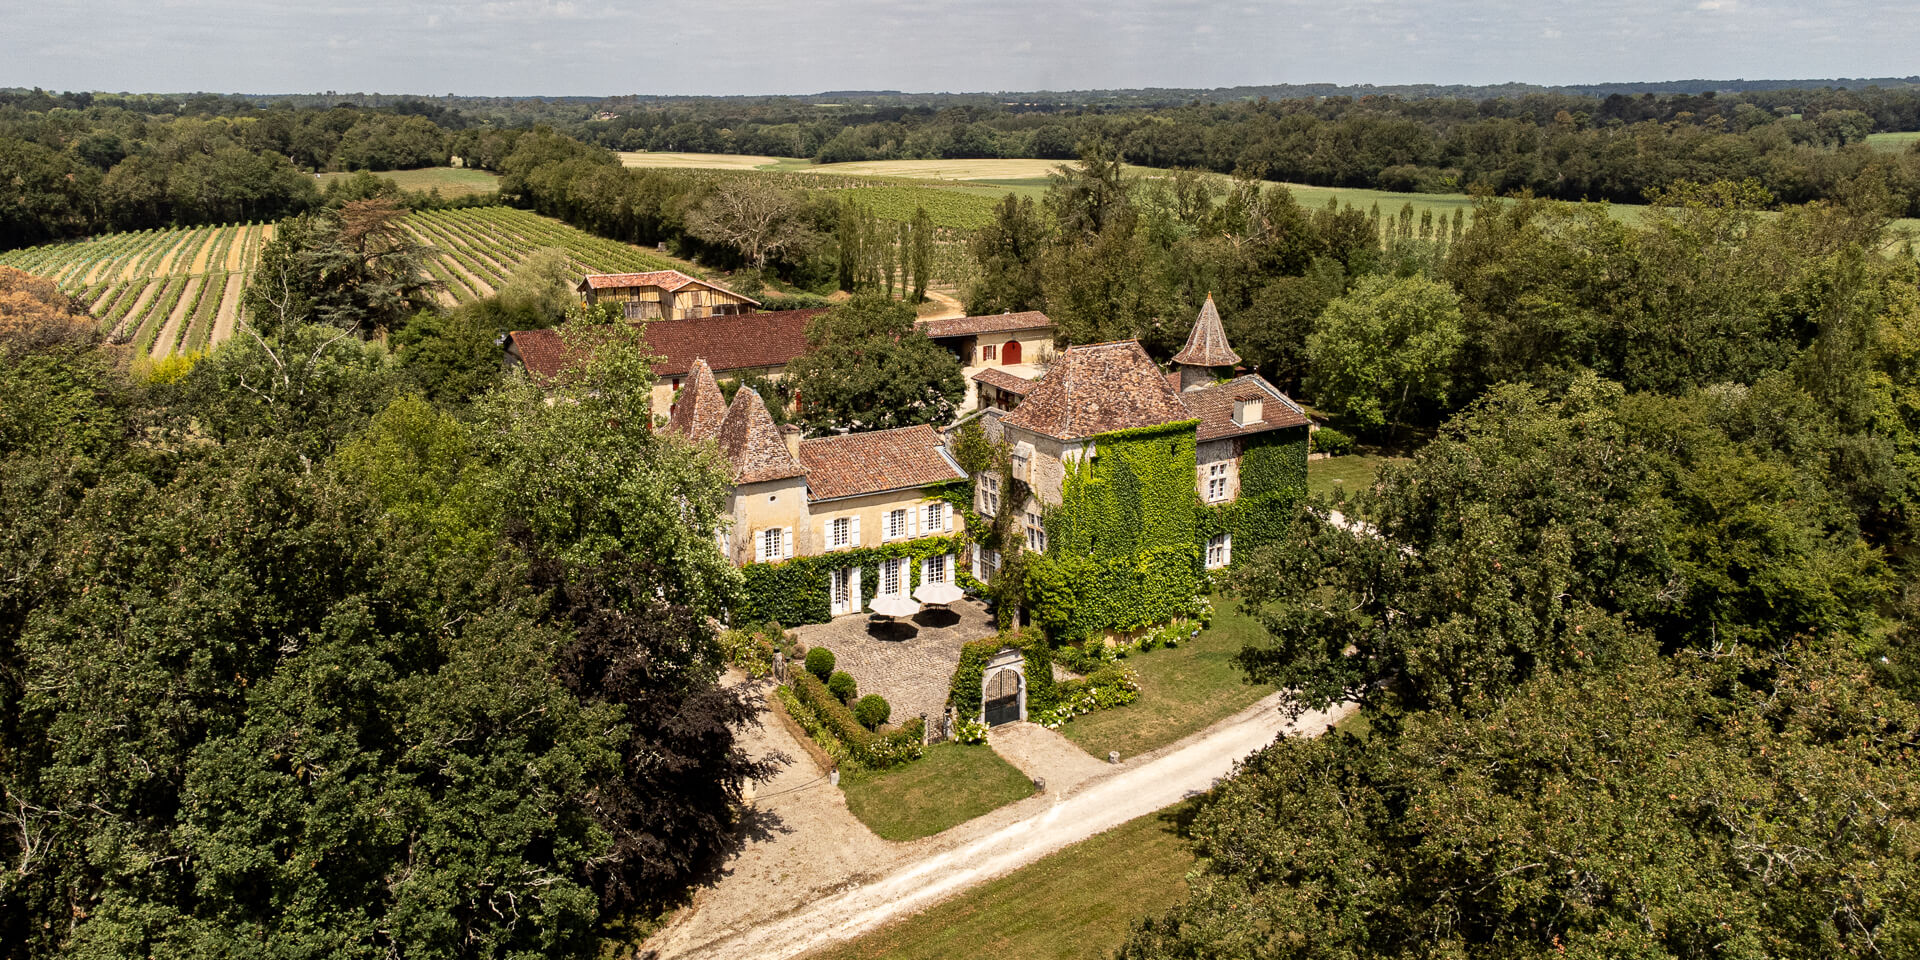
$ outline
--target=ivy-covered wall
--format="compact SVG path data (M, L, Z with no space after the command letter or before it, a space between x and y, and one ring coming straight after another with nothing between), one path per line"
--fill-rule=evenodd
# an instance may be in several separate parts
M1201 544L1222 531L1232 533L1234 563L1285 537L1294 507L1306 496L1308 441L1306 426L1254 435L1242 441L1239 494L1231 504L1202 507L1196 533Z
M865 604L878 592L880 563L884 560L910 556L908 592L921 583L921 559L951 553L956 555L956 566L965 553L966 536L957 534L834 551L823 555L800 557L778 562L748 564L742 568L746 598L741 609L735 611L734 623L774 621L787 627L831 621L830 572L835 569L857 566L861 569L859 608L865 610Z
M1179 614L1198 591L1200 580L1196 476L1196 422L1190 420L1099 435L1091 440L1096 456L1068 466L1060 505L1045 510L1049 551L1028 563L1027 597L1036 622L1052 637L1072 642L1107 632L1125 632L1161 622Z

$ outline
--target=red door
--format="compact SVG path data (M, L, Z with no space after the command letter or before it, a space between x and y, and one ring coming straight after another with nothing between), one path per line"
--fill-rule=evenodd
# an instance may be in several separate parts
M1002 364L1013 365L1021 363L1021 344L1018 340L1005 343L1000 352Z

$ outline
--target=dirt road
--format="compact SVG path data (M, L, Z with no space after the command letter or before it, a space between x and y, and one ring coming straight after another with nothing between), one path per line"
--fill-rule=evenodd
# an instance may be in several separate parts
M1275 694L1222 722L1183 741L1112 768L1113 773L1085 781L1069 792L1049 791L910 846L908 855L868 882L861 882L790 910L765 917L752 926L707 942L660 951L663 958L783 960L860 934L912 914L961 891L1010 872L1075 843L1208 789L1244 755L1269 743L1281 733L1310 736L1324 732L1352 708L1308 714L1289 724L1279 709L1281 694Z

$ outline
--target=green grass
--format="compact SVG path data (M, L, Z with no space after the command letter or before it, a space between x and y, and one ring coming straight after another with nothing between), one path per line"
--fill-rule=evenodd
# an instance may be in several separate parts
M1890 132L1869 134L1865 141L1875 149L1890 152L1899 152L1911 148L1913 144L1920 141L1920 131L1907 131L1903 132Z
M1397 458L1357 454L1309 461L1307 491L1310 496L1325 496L1331 498L1337 493L1352 494L1371 485L1380 466Z
M1133 655L1124 662L1140 674L1141 692L1135 703L1090 713L1067 722L1059 731L1093 756L1104 759L1109 751L1118 751L1124 759L1167 745L1239 712L1274 690L1271 686L1249 684L1232 659L1243 647L1263 636L1263 628L1230 599L1218 598L1212 626L1197 638L1177 646Z
M1124 824L971 890L908 919L813 955L818 960L966 960L984 956L1000 960L1094 960L1110 956L1124 941L1131 921L1143 915L1162 912L1187 896L1185 876L1195 863L1181 826L1191 816L1191 801Z
M442 197L450 198L498 191L500 177L490 172L476 169L445 167L411 170L378 172L377 176L393 180L401 189L424 193L438 188ZM328 173L319 175L319 184L323 190L332 180L352 177L353 173Z
M843 774L841 783L850 811L883 839L905 842L937 833L1032 794L1032 782L985 745L967 745L949 742L931 745L921 759L887 771L855 771Z

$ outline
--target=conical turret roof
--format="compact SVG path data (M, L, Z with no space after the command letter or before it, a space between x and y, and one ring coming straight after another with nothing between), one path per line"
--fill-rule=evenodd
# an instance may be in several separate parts
M739 389L716 435L722 453L733 466L733 483L742 484L784 479L804 475L807 471L792 455L759 394L751 388L743 386Z
M1211 295L1209 294L1191 331L1185 346L1173 359L1176 364L1205 367L1231 367L1241 363L1241 357L1231 349L1222 321Z
M717 435L727 414L727 403L709 366L704 359L697 358L692 366L689 379L672 409L667 429L696 441L708 439Z

